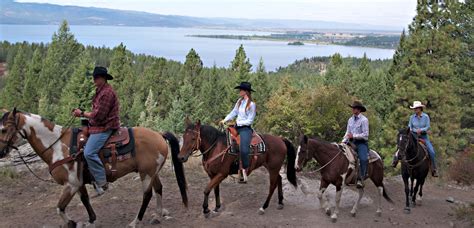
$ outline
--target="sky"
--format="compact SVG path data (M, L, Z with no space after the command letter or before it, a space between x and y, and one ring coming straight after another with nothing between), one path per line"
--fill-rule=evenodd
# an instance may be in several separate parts
M160 14L202 17L218 17L237 18L260 19L289 19L314 20L357 23L361 24L382 25L394 27L405 27L409 24L416 13L416 0L17 0L17 2L30 2L47 3L65 5L88 6L117 9L141 11Z

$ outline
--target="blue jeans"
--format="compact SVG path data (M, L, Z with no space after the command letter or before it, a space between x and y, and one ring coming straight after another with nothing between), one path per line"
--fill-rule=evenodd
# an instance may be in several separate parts
M252 128L248 127L237 127L237 130L240 136L240 147L239 147L241 158L243 169L247 169L249 167L249 163L250 145L253 131Z
M112 130L107 130L109 131L94 134L90 134L84 149L84 155L88 165L89 169L96 182L98 186L102 186L107 183L105 171L105 168L100 159L98 154L100 149L101 149L109 138L112 133Z
M356 145L357 149L357 151L360 163L360 168L359 177L360 179L364 179L367 174L368 160L369 151L368 149L368 145L367 141L361 140L355 140L354 143Z
M425 140L426 145L429 155L431 159L433 169L436 169L435 155L435 151L433 146L429 139L428 135L426 134L416 135L418 134L414 133L415 138L420 138Z

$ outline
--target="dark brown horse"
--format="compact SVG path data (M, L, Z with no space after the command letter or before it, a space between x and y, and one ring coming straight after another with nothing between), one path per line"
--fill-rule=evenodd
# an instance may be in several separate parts
M179 152L179 142L173 134L169 133L162 134L145 128L136 127L132 129L135 137L135 157L117 162L117 177L119 178L131 172L138 172L142 181L143 199L141 206L136 216L129 226L135 227L137 223L141 221L154 192L156 196L157 213L152 220L154 223L159 222L160 216L167 216L168 212L162 207L162 184L159 177L159 172L163 166L169 153L171 153L175 172L184 205L187 205L186 183L184 173L183 164L176 159ZM11 148L15 148L21 142L22 138L27 140L39 157L51 168L53 164L70 156L70 145L72 134L72 129L62 127L42 118L38 115L20 112L15 109L11 112L5 113L0 121L0 158L7 156ZM90 178L84 174L84 162L80 159L73 159L50 171L55 182L64 186L62 194L58 196L57 212L69 227L75 227L76 223L66 214L65 209L77 192L89 215L89 223L93 225L96 215L90 203L88 194L85 184L90 183Z
M230 173L231 166L237 158L237 155L232 155L228 153L229 148L226 138L226 134L210 126L205 125L201 125L199 120L196 124L186 121L187 126L183 136L183 145L178 157L181 161L186 162L189 156L197 151L201 151L203 166L211 180L207 185L204 191L203 212L206 217L211 213L208 207L208 200L211 189L214 189L216 200L216 204L214 212L218 212L221 206L219 191L219 185ZM263 214L268 205L274 191L278 185L278 209L283 209L283 201L282 178L279 172L287 156L287 177L290 183L296 187L296 173L294 167L296 154L293 145L286 139L280 137L269 135L262 135L264 142L265 140L267 150L263 155L259 155L257 160L252 160L249 169L248 174L259 167L264 166L268 171L270 175L270 184L269 193L265 202L259 210L259 214Z
M419 189L419 196L418 201L421 205L422 195L423 195L422 191L425 180L429 171L430 165L430 161L428 158L428 154L418 142L408 128L399 131L397 142L398 152L402 164L401 169L402 177L404 182L406 199L406 206L404 210L405 213L410 213L410 205L415 207L416 203L416 197ZM410 188L408 183L409 179L411 183ZM414 187L414 182L416 179L416 186Z
M337 145L317 139L309 139L306 135L300 137L300 143L297 152L297 159L296 170L301 171L302 167L309 161L314 158L321 166L321 174L320 191L318 196L321 206L325 211L327 215L330 215L333 222L337 221L337 216L339 212L339 205L343 188L349 169L350 165L349 161ZM379 160L369 163L368 168L368 176L379 190L378 201L378 207L376 213L379 217L382 212L381 206L382 196L389 202L393 203L387 194L383 182L384 173L382 160ZM332 215L327 198L323 195L329 184L333 184L336 188L335 209ZM358 188L359 196L351 211L352 216L356 215L357 209L364 192L364 188Z

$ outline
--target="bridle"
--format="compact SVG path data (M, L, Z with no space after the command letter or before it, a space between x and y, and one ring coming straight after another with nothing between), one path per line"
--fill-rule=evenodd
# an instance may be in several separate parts
M195 144L192 149L192 151L189 155L189 156L198 157L203 156L210 152L216 145L218 140L216 139L206 151L199 153L201 154L196 154L200 152L200 148L201 144L202 141L200 128L196 129L198 130L193 130L193 131L197 136Z
M332 163L342 152L343 151L339 149L339 151L330 161L323 165L319 168L316 170L311 172L318 172L320 171ZM310 160L311 158L309 151L310 150L305 150L306 154L306 161ZM311 139L308 139L307 144L309 144L309 140ZM301 146L300 148L300 154L301 152Z
M7 129L9 124L13 124L13 125L15 128L15 132L14 132L9 135L7 135L7 139L6 140L2 138L0 140L1 143L6 145L6 147L2 150L4 151L10 148L17 150L19 149L14 145L13 139L14 137L17 133L24 139L26 139L26 131L25 133L23 129L23 133L19 127L19 118L18 118L15 113L15 121L7 120L6 123Z
M407 139L406 140L405 146L404 150L400 150L398 151L403 151L402 156L402 160L401 158L402 163L406 164L409 170L411 170L421 165L427 157L426 156L426 155L419 161L415 164L411 164L411 162L412 162L419 157L420 153L420 149L418 147L416 139L414 143L415 145L416 155L410 159L407 160L407 153L408 147L410 143L410 137L414 137L410 135L412 133L409 133L405 136L409 138ZM406 135L402 134L401 133L402 137Z

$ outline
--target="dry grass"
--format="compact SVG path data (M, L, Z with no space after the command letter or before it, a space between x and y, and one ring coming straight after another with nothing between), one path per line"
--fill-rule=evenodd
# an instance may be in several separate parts
M474 226L474 203L472 203L468 205L460 205L454 208L455 213L457 218L462 220L470 222L470 224Z
M450 177L457 182L465 185L469 185L474 184L474 151L472 147L474 147L474 146L471 146L471 148L467 148L465 151L458 155L454 163L451 167L449 173Z
M19 178L20 176L14 168L10 167L2 167L4 168L0 168L0 179L5 180L10 180Z

